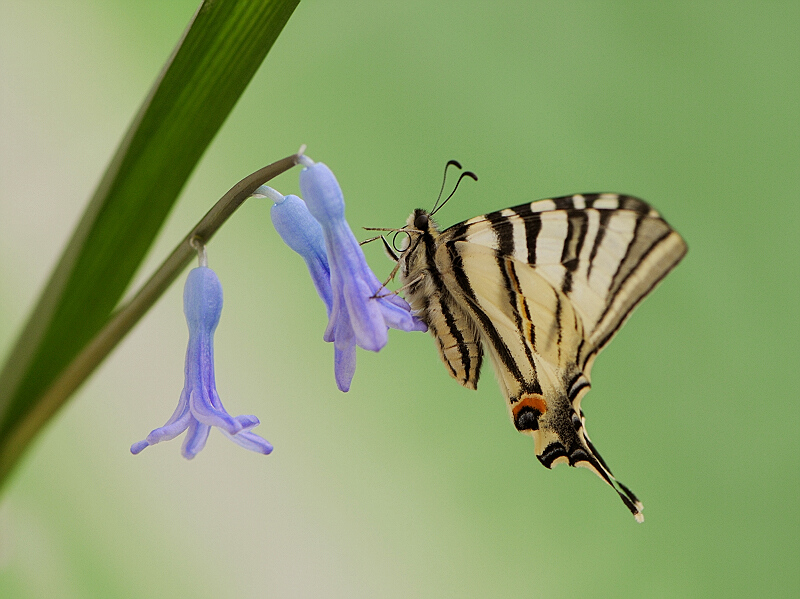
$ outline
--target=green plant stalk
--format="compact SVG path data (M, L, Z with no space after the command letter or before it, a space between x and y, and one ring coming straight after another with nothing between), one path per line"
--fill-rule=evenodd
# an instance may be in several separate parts
M258 187L297 164L299 153L282 159L259 170L240 181L222 197L177 246L129 302L114 312L106 324L69 364L33 407L4 440L0 449L0 481L4 480L30 441L46 422L91 374L170 286L196 255L196 250L191 244L193 240L205 245L233 213Z
M4 480L37 429L44 424L43 414L54 413L38 404L74 360L108 322L184 184L288 20L300 0L205 0L197 11L122 140L0 374L0 481Z

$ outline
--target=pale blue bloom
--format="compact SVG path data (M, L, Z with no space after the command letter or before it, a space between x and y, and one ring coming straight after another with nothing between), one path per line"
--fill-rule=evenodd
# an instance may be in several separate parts
M219 321L223 302L222 287L214 271L204 265L190 271L184 289L184 308L190 335L187 349L185 367L185 384L177 407L173 415L163 427L153 430L146 439L131 446L131 452L136 455L147 446L172 439L189 429L183 444L182 453L185 458L191 459L204 447L212 426L216 426L230 439L243 447L267 455L274 449L271 444L250 430L260 423L255 416L247 415L232 417L226 412L216 391L213 356L213 336Z
M330 316L333 303L333 295L330 278L330 271L321 224L310 213L304 201L296 195L283 196L273 189L262 185L254 194L267 196L275 202L271 209L271 217L275 228L285 243L305 260L317 292L325 304Z
M324 341L335 343L335 374L338 387L343 391L348 391L356 366L356 346L372 351L379 351L388 342L388 327L406 331L426 331L426 325L412 314L409 306L403 299L384 288L367 264L362 250L345 219L343 194L333 174L324 163L314 163L303 156L306 167L300 173L300 186L308 205L296 196L284 197L270 188L263 187L255 192L275 200L271 212L274 225L285 242L305 259L315 285L328 310L329 322L324 335Z

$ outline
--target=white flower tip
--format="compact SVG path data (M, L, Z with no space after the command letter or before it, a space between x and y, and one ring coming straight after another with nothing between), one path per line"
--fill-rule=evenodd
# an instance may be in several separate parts
M262 185L253 192L252 197L263 198L267 198L271 200L276 204L281 204L285 200L285 196L273 188L266 185Z
M296 162L301 165L305 167L309 167L314 165L315 164L313 160L312 160L308 157L304 155L298 155L296 159Z

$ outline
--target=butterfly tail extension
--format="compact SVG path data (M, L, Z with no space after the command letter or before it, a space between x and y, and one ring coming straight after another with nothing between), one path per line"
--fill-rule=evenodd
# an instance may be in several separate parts
M584 429L584 437L587 447L597 460L598 464L593 464L588 461L575 464L579 466L585 467L593 471L615 489L623 502L633 515L637 522L642 523L644 519L642 502L638 499L631 489L615 478L600 455L595 448L586 434Z
M629 488L615 478L610 469L591 441L585 423L585 417L581 407L581 402L591 386L587 377L582 373L572 379L572 383L569 387L568 396L571 400L572 414L571 420L580 438L584 442L590 453L595 457L601 468L590 467L588 462L586 467L591 469L616 490L623 502L634 516L638 523L642 523L644 519L642 512L643 504ZM606 475L602 474L603 470Z
M573 467L583 467L591 470L616 491L625 505L639 522L643 522L643 505L636 496L628 487L617 480L586 434L584 418L563 397L547 402L543 396L536 394L526 394L512 407L512 417L517 430L530 435L534 438L538 460L549 469L563 463Z

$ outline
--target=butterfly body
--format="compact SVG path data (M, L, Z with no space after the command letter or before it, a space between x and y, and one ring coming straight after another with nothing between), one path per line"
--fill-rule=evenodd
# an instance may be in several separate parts
M476 389L485 350L491 361L516 429L534 438L537 457L548 468L561 463L590 468L614 488L639 522L642 505L629 489L617 481L593 446L586 432L581 400L590 387L590 371L595 358L642 299L686 253L685 241L647 204L635 197L613 194L585 194L542 200L479 216L440 231L426 210L414 210L403 231L408 233L408 243L399 258L400 276L408 301L435 338L441 359L452 376L464 387Z

